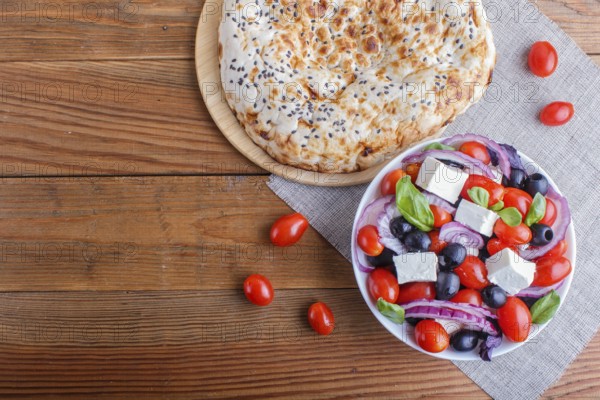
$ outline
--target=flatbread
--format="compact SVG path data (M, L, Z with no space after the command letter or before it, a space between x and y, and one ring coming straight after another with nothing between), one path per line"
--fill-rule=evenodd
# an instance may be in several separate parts
M491 31L481 2L456 0L399 1L387 0L349 0L312 2L307 0L225 0L219 32L219 56L222 82L227 102L252 140L278 162L309 170L324 172L349 172L366 169L392 156L406 146L436 135L459 114L480 98L491 80L496 54Z

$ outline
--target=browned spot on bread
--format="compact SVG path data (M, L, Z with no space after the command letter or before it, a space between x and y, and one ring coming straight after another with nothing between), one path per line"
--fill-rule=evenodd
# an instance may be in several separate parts
M433 34L437 33L437 24L433 23L430 23L425 27L424 32L429 34Z
M349 26L346 32L350 37L355 37L356 33L356 30L354 25L350 25L352 26Z
M269 140L269 137L268 132L264 131L260 131L260 135L263 139L268 140Z
M222 58L222 53L223 49L221 43L219 43L218 48L218 56L220 62Z
M378 39L372 36L369 36L364 42L364 48L365 52L370 53L378 53L379 51L379 44Z
M372 148L367 146L367 147L364 148L362 152L362 156L366 157L367 156L374 151L373 150Z

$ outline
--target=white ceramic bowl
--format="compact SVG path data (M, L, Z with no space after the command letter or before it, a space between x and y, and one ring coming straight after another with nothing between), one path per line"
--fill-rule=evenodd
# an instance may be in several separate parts
M355 276L361 293L370 310L381 324L391 333L405 343L421 352L439 358L453 360L481 360L476 349L470 352L457 352L450 347L441 353L429 353L420 348L414 338L414 328L407 323L399 325L394 323L382 315L376 307L376 301L371 298L366 285L368 273L360 271L356 257L361 257L362 264L367 264L365 255L361 250L355 251L358 219L367 205L380 196L380 183L384 176L390 171L401 167L401 161L409 155L420 151L429 144L443 140L445 138L439 138L420 143L408 149L393 160L377 174L366 190L359 205L354 221L352 236L352 262ZM571 262L573 269L571 273L560 288L556 290L560 297L562 306L571 285L573 275L575 271L576 255L576 243L573 223L571 220L566 237L568 245L566 256ZM523 345L539 334L550 322L538 325L533 325L529 336L525 342L516 343L504 338L500 347L493 349L493 358L509 352ZM530 173L532 169L545 175L552 186L561 194L553 180L546 172L523 153L518 152Z

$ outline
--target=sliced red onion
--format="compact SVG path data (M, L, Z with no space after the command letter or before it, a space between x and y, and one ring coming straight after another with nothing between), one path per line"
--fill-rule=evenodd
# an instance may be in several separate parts
M423 162L428 156L440 160L446 160L464 165L468 170L470 174L477 169L481 170L482 174L493 180L495 176L490 167L482 162L459 151L445 150L437 150L435 149L413 154L403 159L402 164L420 163Z
M566 279L564 279L559 282L553 285L547 287L543 287L531 286L522 290L515 295L518 297L523 297L540 298L542 297L551 291L559 289L564 283Z
M517 151L513 146L506 144L501 144L500 146L504 149L508 157L508 159L512 168L519 169L525 171L526 171L524 166L522 160Z
M502 342L502 336L500 335L496 336L490 335L482 342L479 348L479 355L483 361L491 361L492 357L493 349L499 347Z
M388 195L390 196L381 197L374 200L365 207L363 211L358 220L357 231L362 227L366 225L375 225L377 222L377 217L383 210L386 204L394 200L394 195ZM367 265L361 261L358 251L359 246L355 245L354 248L354 258L357 260L359 268L362 272L370 272L375 269L374 267ZM354 237L353 240L357 240Z
M423 195L425 196L428 201L430 205L435 205L443 209L453 215L455 214L456 210L456 208L448 202L440 197L434 194L427 191L422 191Z
M424 306L422 307L428 306L446 308L463 311L463 312L479 316L479 317L486 318L497 319L497 316L488 309L486 308L466 303L457 303L449 301L439 300L433 300L421 299L402 304L402 307L406 309L419 306L419 307Z
M395 218L401 216L401 215L395 203L395 199L392 195L392 199L384 206L384 208L377 217L377 226L380 238L380 243L389 249L393 251L398 255L406 253L407 249L392 233L390 229L390 221Z
M440 231L439 239L448 243L459 243L466 247L481 249L485 243L482 236L459 222L453 221L443 225Z
M498 166L505 177L510 178L511 166L508 156L502 147L494 141L484 136L473 134L464 134L460 135L455 135L442 141L443 144L456 147L463 142L472 141L480 142L493 151L496 155L498 159Z
M422 306L413 306L415 307L404 306L405 312L405 317L410 318L425 318L444 319L467 325L468 329L484 332L494 336L499 334L494 325L487 318L468 312L454 308L434 305L424 305Z

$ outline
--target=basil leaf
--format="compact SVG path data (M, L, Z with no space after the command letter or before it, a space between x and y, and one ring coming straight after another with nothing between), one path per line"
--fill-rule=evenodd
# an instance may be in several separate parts
M404 323L404 317L405 313L403 308L396 304L390 303L386 301L380 297L377 302L377 307L380 313L393 322L400 324Z
M501 200L497 201L495 204L488 208L492 211L497 211L495 212L502 210L504 207L504 202Z
M546 212L546 198L539 192L534 195L533 201L525 218L525 223L528 227L538 222L543 218Z
M549 321L555 314L560 304L560 298L553 289L551 292L536 301L531 308L531 312L532 322L537 324L541 324Z
M427 145L424 149L424 151L431 150L455 150L453 147L437 142Z
M489 192L481 187L475 186L468 190L466 190L471 200L476 204L482 207L487 208L489 204Z
M501 210L497 212L501 219L508 225L512 227L517 226L522 223L522 216L518 210L514 207L509 207Z
M413 185L409 176L405 176L397 182L396 193L396 204L398 209L402 215L408 222L422 231L428 232L432 230L434 221L434 217L427 200L423 194Z

